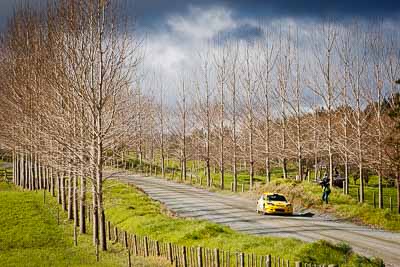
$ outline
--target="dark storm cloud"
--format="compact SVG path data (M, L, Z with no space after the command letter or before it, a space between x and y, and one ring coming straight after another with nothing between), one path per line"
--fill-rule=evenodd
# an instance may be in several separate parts
M260 15L264 13L271 16L308 17L320 18L329 17L343 18L348 17L360 17L365 18L378 17L387 17L398 16L400 9L400 1L396 0L263 0L249 0L247 1L234 1L239 6L240 6L247 11L256 13Z
M186 12L189 6L195 6L205 7L212 6L225 6L233 9L238 16L251 17L256 17L262 19L287 17L300 18L323 19L327 18L342 19L357 17L365 19L382 18L391 18L398 17L400 13L400 0L298 0L172 0L168 1L164 0L149 0L141 1L130 1L128 10L137 17L139 22L148 25L154 25L164 18L166 15Z
M384 18L388 18L398 17L400 13L400 0L306 0L121 0L127 4L125 9L129 16L135 18L140 26L158 27L163 25L156 25L163 22L166 16L176 14L182 14L186 12L190 6L208 7L211 6L224 6L230 8L236 12L237 16L250 17L256 17L262 19L277 18L284 17L322 19L327 17L340 19L354 17L359 17L367 19L379 17ZM0 0L0 22L3 26L8 16L12 15L15 4L23 1L19 0ZM28 2L45 4L48 0L28 0Z
M13 15L15 9L20 6L28 4L29 6L33 7L44 6L47 2L43 0L0 0L0 30L4 28L6 24L8 19Z
M7 18L13 14L14 6L15 5L14 1L0 0L0 29L3 28L7 21Z
M215 35L214 41L220 42L218 41L239 40L252 40L263 37L264 36L264 32L258 27L248 24L243 24L233 29L219 32L216 36Z

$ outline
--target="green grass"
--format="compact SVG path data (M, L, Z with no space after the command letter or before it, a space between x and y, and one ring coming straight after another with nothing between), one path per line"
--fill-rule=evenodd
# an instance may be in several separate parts
M120 266L127 266L127 252L118 244L112 245L109 243L109 252L100 252L100 261L96 262L95 249L92 243L92 238L90 234L86 235L80 235L78 239L78 246L74 247L73 236L73 226L71 222L67 220L64 213L60 212L60 224L58 224L57 215L57 204L55 199L47 195L45 205L43 202L43 191L37 192L23 191L12 184L4 181L0 181L0 266ZM152 258L147 258L133 257L134 266L164 266L160 260Z
M342 194L341 189L334 188L329 197L330 204L327 205L322 203L321 199L322 191L320 186L316 184L305 182L302 183L291 180L278 179L272 182L268 185L259 188L257 192L249 192L254 196L264 191L274 191L284 193L295 204L295 208L310 208L318 210L322 212L327 212L332 213L341 218L344 218L354 222L393 231L400 231L400 215L393 213L388 209L378 209L366 203L361 204L350 196ZM366 196L368 196L369 191L367 191Z
M389 208L390 206L390 198L392 202L392 213L397 213L396 204L397 206L397 195L396 188L392 187L388 187L384 185L382 189L383 195L383 207L385 208ZM374 193L375 195L375 207L378 207L378 185L370 182L368 185L364 187L364 199L365 203L373 207L374 205ZM352 198L356 200L358 199L358 195L359 185L356 185L352 184L350 185L349 186L349 193Z
M153 201L137 189L115 181L108 181L106 187L106 216L113 224L129 232L148 237L164 242L171 242L182 245L191 246L200 246L232 251L238 251L263 255L269 254L291 260L322 264L333 263L343 266L373 266L379 266L379 260L370 260L352 253L350 248L345 243L336 246L324 241L312 243L306 243L295 239L268 237L261 237L243 234L234 231L227 227L222 226L210 222L191 219L177 218L170 215L168 211L159 202Z
M124 266L124 259L120 257L120 252L116 250L110 253L101 253L101 263L96 263L95 252L91 245L89 236L83 236L78 239L79 247L74 247L73 243L72 230L71 225L62 218L62 224L58 225L51 206L43 204L43 193L26 192L18 191L14 186L5 184L3 181L0 187L0 252L0 266L23 266L28 263L31 266L87 266L91 265L98 266Z

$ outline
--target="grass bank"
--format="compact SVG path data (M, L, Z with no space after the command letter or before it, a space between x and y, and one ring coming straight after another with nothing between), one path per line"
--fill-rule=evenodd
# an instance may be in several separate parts
M78 242L78 247L74 246L73 237L73 224L66 217L64 213L60 212L60 220L57 219L57 209L58 205L55 199L51 197L47 193L45 205L44 202L43 191L35 192L21 190L10 183L4 181L0 181L0 266L102 266L106 267L113 266L127 266L127 253L122 247L117 244L113 245L109 244L109 252L100 252L100 262L96 261L95 249L92 243L92 238L90 234L84 235L79 235ZM158 259L132 257L133 266L167 266Z
M238 233L229 228L209 222L175 217L158 202L151 200L143 193L133 187L114 181L109 181L106 185L106 216L113 224L129 232L149 237L163 242L170 242L187 246L199 246L234 251L264 255L269 254L294 261L324 264L333 263L343 266L379 266L379 260L368 259L352 253L351 248L345 244L333 245L324 241L308 243L293 239L269 237L260 237Z

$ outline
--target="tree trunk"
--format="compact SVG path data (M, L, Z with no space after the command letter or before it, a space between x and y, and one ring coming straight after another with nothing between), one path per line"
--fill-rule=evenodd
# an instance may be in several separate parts
M64 171L61 175L60 179L61 185L60 184L61 190L61 202L62 208L64 211L68 211L67 210L66 198L65 185L66 187L65 182L66 184L65 179L65 173Z
M34 188L35 190L38 189L39 185L39 180L38 165L39 167L38 162L38 156L36 153L35 158L35 171L34 169L35 177L35 183Z
M285 123L283 120L282 125L282 152L281 150L282 156L282 168L283 178L286 179L287 179L287 163L285 155L286 151L286 136Z
M38 187L40 190L43 189L42 173L42 166L40 160L38 160Z
M96 140L96 172L97 194L97 207L99 218L99 235L100 247L103 251L107 251L105 217L103 203L103 192L102 188L103 182L103 143L101 134L102 132L102 115L101 110L98 110L98 115L96 123L96 131L97 135Z
M253 135L252 118L250 118L249 141L249 161L250 167L249 171L250 185L250 190L252 190L254 186L254 167L253 148ZM252 116L251 114L250 116Z
M383 193L382 182L382 178L381 171L379 171L378 174L378 202L379 202L378 204L380 209L384 208L383 207Z
M346 195L349 194L349 177L348 179L349 174L348 159L348 155L346 151L345 158L344 168L345 182L345 193ZM346 147L345 149L347 149Z
M73 186L72 190L73 196L73 211L74 225L75 229L79 224L79 220L78 201L78 196L77 192L78 188L77 181L77 175L75 172L73 175Z
M20 168L21 172L20 179L20 184L18 184L22 187L24 187L25 183L25 172L24 155L25 154L21 153L20 160Z
M265 161L266 175L266 183L270 183L271 181L270 164L270 139L269 122L269 118L267 118L266 128L266 138L265 147L266 157Z
M224 189L224 115L225 117L224 112L224 85L222 82L221 89L220 109L220 185L221 189Z
M93 179L92 184L92 208L93 216L92 221L93 227L92 225L93 231L93 243L95 246L98 245L99 239L99 224L98 220L99 218L98 214L97 201L97 194L96 183L95 179ZM95 177L96 171L94 171L94 173L93 177Z
M81 174L80 191L80 214L79 219L80 217L80 224L79 222L80 228L80 232L81 234L85 234L87 232L86 227L86 178L84 177L84 173L82 170Z
M61 179L60 172L57 171L57 196L58 204L62 204L62 197L61 193L62 195L61 186Z
M53 168L51 168L49 169L50 175L51 190L51 194L54 198L55 196L55 182Z
M33 190L33 164L32 166L33 161L32 157L32 153L29 154L28 169L28 188L29 190Z
M210 157L210 131L209 127L211 127L208 125L207 131L207 135L206 152L206 167L207 183L207 187L211 187L211 174ZM209 118L206 119L209 120ZM209 116L208 114L207 116Z
M363 173L363 165L361 161L359 164L359 177L360 183L359 192L360 190L359 194L359 198L360 196L359 202L362 203L364 202L364 190Z
M397 170L397 184L396 182L397 190L397 211L399 215L400 213L400 170Z
M329 107L328 116L328 148L329 166L329 172L330 186L333 187L333 160L332 141L332 124L331 111Z
M73 172L69 171L67 183L68 194L68 198L67 209L68 219L71 220L73 219L73 201L72 184L72 173Z
M162 177L165 178L165 157L163 152L162 151L161 158L161 165Z

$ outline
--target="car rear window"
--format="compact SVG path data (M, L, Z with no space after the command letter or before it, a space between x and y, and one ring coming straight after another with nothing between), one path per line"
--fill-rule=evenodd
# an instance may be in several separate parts
M275 194L273 195L269 195L268 197L268 201L282 201L286 202L286 198L282 195Z

